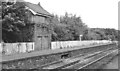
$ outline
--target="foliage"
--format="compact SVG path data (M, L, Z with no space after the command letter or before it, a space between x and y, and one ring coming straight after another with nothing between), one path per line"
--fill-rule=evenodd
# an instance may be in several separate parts
M75 40L79 40L79 35L84 33L82 32L87 29L87 27L82 21L80 17L76 17L76 15L71 15L70 17L68 13L67 13L63 16L58 17L57 15L53 15L53 18L49 19L52 20L48 22L51 23L53 29L52 36L52 41L62 41Z
M28 28L33 27L33 24L29 22L28 18L32 15L30 11L27 9L26 8L24 4L25 3L19 2L16 3L16 4L8 2L2 2L1 6L2 4L2 40L5 42L19 42L28 41L32 41L32 37L33 33L31 33L33 29L26 29L26 27Z
M119 40L120 35L119 30L112 29L108 28L90 28L90 29L85 31L82 39L85 40Z

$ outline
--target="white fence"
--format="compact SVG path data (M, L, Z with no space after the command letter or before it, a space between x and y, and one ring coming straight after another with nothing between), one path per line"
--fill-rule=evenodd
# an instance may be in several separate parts
M29 42L27 43L6 43L0 44L0 53L2 53L2 52L7 55L11 54L22 53L34 51L34 42ZM93 45L98 44L96 45L107 43L111 43L111 41L104 40L100 41L95 41L97 40L93 41L95 40L91 41L61 41L51 42L51 48L52 50L57 49L72 48L70 47L83 46Z
M1 44L0 49L1 54L2 52L7 55L11 54L22 53L27 52L34 51L34 43L33 42L29 42L27 43L6 43L0 44L0 46Z
M51 44L51 48L54 49L60 49L61 47L61 49L65 48L69 48L78 46L82 46L93 45L98 44L96 45L102 44L111 43L111 41L105 40L99 40L101 41L97 40L93 40L91 41L64 41L52 42Z

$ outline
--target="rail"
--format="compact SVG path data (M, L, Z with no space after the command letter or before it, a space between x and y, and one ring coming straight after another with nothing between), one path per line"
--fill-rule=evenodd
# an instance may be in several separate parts
M74 65L73 66L78 63L87 58L93 57L104 52L112 50L114 48L109 48L109 49L102 51L97 52L90 54L83 55L79 55L66 59L62 59L58 61L44 65L41 67L40 66L40 70L41 68L44 69L65 69L67 66L69 69L69 65L70 66ZM37 68L39 69L39 67Z

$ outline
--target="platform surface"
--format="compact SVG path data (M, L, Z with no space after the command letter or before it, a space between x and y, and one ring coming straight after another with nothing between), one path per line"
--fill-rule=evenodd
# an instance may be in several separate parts
M52 49L39 51L27 53L23 53L11 55L0 55L0 63L3 62L14 60L22 59L27 58L39 56L47 55L52 54L65 52L69 51L78 50L80 49L94 47L104 45L109 45L107 44L98 44L100 45L96 45L82 46L81 47L79 46L70 48L60 49L50 50Z

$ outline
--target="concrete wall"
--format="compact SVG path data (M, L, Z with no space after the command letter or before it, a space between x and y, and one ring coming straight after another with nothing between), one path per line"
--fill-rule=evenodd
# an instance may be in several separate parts
M54 49L60 49L61 47L61 49L74 47L81 46L85 46L98 44L102 44L111 43L111 41L104 40L98 41L100 40L93 40L91 41L64 41L52 42L51 44L51 48Z
M0 44L0 53L6 54L7 55L21 53L30 52L35 50L34 42L27 42L29 43L25 42L27 43L6 43ZM72 48L80 46L81 49L82 47L82 46L97 45L102 44L111 43L111 41L101 40L103 41L65 41L51 42L51 48L52 50L59 49ZM45 50L47 50L46 48Z
M19 53L29 52L34 50L34 43L33 42L29 42L27 43L6 43L0 44L1 45L0 49L0 53L6 54L7 55Z

